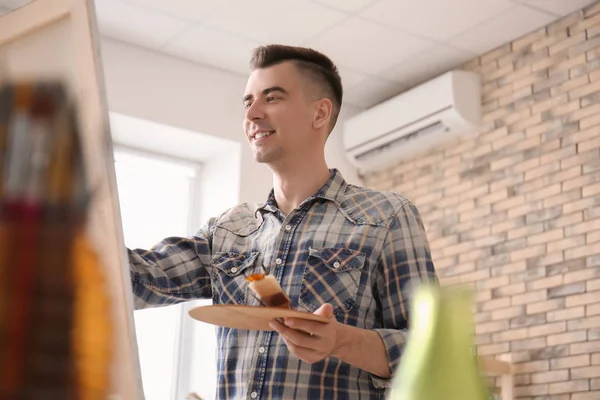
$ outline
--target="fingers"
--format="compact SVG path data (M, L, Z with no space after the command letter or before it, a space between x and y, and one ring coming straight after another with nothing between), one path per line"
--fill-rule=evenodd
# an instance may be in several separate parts
M278 332L285 343L290 352L303 361L310 363L318 362L324 358L325 354L321 351L316 349L318 347L320 339L307 333L290 328L277 321L273 321L269 324L274 330Z
M330 303L325 303L314 312L315 315L319 315L330 319L333 318L333 307Z
M316 315L320 315L326 318L328 322L313 321L301 318L285 318L282 320L274 320L269 323L270 327L280 335L290 352L305 362L313 363L322 360L333 352L336 346L337 334L339 324L336 319L333 312L333 308L331 304L325 304L313 313Z
M316 347L318 340L318 336L315 336L314 333L304 329L293 328L285 325L277 321L271 321L270 326L276 331L285 339L287 343L291 343L297 346L310 349Z
M303 361L309 363L314 363L319 361L324 358L325 354L317 350L301 347L294 344L283 338L283 342L284 341L290 353L294 355Z
M292 318L285 318L284 325L295 330L299 330L304 332L318 336L323 336L327 328L327 324L321 322L317 322L308 320Z

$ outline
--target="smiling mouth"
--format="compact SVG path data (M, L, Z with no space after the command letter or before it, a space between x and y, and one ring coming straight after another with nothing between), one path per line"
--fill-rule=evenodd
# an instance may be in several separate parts
M274 129L273 131L263 131L259 132L254 135L253 136L253 140L259 140L263 138L267 137L275 133Z

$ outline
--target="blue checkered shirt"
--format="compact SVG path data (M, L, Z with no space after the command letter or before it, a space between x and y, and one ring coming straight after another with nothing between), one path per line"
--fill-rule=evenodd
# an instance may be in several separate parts
M241 204L212 219L191 238L171 237L160 242L149 250L128 250L136 308L156 307L199 298L212 298L214 304L236 304L259 305L249 292L246 276L267 271L275 276L289 297L294 308L312 313L324 303L332 303L337 321L357 327L377 331L385 345L391 371L395 371L403 349L408 322L410 288L417 282L436 280L428 242L418 210L410 201L397 194L371 190L348 184L337 170L331 170L331 177L323 187L286 216L277 208L272 191L266 203L259 205ZM384 399L390 380L380 378L333 357L311 364L302 361L289 353L282 339L276 332L241 330L219 327L217 331L217 399Z

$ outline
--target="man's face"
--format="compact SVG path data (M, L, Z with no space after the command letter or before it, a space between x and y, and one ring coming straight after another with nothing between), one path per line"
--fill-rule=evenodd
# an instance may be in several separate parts
M316 138L311 129L315 114L314 107L305 89L305 81L295 66L289 62L284 62L267 68L254 70L249 77L243 101L245 111L244 130L257 162L271 164L283 161L293 163L295 159L302 156L314 146Z

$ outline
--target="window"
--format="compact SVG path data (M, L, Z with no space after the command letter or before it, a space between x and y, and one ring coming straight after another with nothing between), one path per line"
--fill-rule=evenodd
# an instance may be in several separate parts
M164 237L191 235L209 219L239 203L242 143L213 135L110 112L111 135L115 146L115 163L125 242L128 247L149 248ZM144 390L147 400L184 400L189 393L195 393L205 400L215 399L217 343L214 326L194 320L188 314L189 308L211 304L211 299L203 299L168 307L137 311L134 315Z
M114 150L116 174L125 243L128 248L149 248L162 239L169 236L186 236L193 233L197 228L193 222L192 216L197 214L194 205L198 197L199 165L192 163L184 163L163 156L120 148ZM179 391L180 370L187 367L181 363L181 339L185 333L182 329L183 318L189 318L183 304L173 306L135 311L134 315L140 360L143 387L146 400L157 400L180 399L184 397Z

